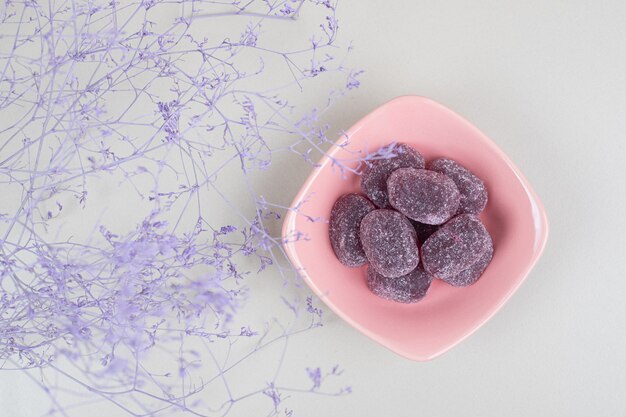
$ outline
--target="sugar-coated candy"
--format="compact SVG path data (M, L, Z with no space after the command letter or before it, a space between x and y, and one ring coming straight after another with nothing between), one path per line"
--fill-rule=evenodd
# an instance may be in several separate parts
M460 200L459 213L478 214L485 208L488 199L488 195L486 187L483 181L456 161L446 158L439 158L430 163L428 169L444 174L451 178L455 183L460 193Z
M337 257L342 264L349 267L359 267L367 262L359 237L361 220L370 212L376 208L366 197L353 193L341 196L335 203L331 211L329 225L329 235L332 247Z
M461 214L449 221L425 241L421 248L421 256L424 267L428 273L445 281L453 278L476 263L489 249L492 245L491 237L484 226L475 215Z
M460 195L454 181L447 176L437 172L422 169L406 168L401 168L394 171L388 178L387 185L390 205L406 216L418 222L433 225L442 224L455 215L459 207Z
M408 145L400 143L395 146L394 152L397 156L387 159L378 159L367 163L361 177L361 188L363 192L377 207L384 208L389 206L387 191L387 180L390 174L395 170L399 168L417 168L421 169L425 167L425 162L423 156L413 148Z
M382 298L403 303L414 303L420 301L426 294L433 279L433 277L426 272L420 264L417 268L405 275L393 278L386 277L380 274L373 268L369 265L367 273L367 284L369 289L376 295Z
M411 220L412 223L416 231L418 241L418 245L423 244L426 240L430 236L442 226L438 225L432 225L426 224Z
M419 253L416 238L416 233L410 221L400 213L386 209L380 209L369 212L362 220L360 230L360 238L363 249L370 264L377 272L386 277L398 277L406 274L416 268L419 262Z
M458 287L468 286L475 283L481 276L491 261L494 252L493 245L490 239L490 244L486 252L471 266L453 277L444 279L444 281L451 285Z

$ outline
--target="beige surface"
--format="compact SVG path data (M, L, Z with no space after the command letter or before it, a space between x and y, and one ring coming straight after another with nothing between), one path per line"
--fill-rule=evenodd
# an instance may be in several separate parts
M544 255L524 285L499 314L469 339L439 359L428 363L410 363L372 342L328 312L327 325L291 342L289 350L290 362L303 366L292 371L300 374L305 366L342 364L345 381L353 386L353 394L340 398L309 397L290 404L299 416L477 416L623 416L626 412L626 330L626 257L626 188L625 161L626 120L626 3L619 1L398 1L388 2L343 0L339 9L342 40L353 39L356 49L351 61L365 69L360 90L344 100L326 120L338 129L346 128L371 109L396 95L417 94L431 97L465 116L495 141L520 167L546 205L552 232ZM11 373L0 373L0 416L29 417L40 407L26 379ZM296 159L285 162L289 170L289 181L272 196L287 205L308 173ZM269 290L260 295L276 300ZM260 415L254 409L245 415Z

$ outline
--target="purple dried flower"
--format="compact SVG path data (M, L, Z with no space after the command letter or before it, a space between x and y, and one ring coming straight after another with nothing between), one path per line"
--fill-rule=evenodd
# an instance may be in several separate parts
M177 100L172 101L167 103L162 102L158 102L157 105L164 122L163 129L166 133L166 139L169 141L177 140L176 139L179 133L179 129L178 124L179 123L180 111L179 104Z
M301 47L292 50L261 42L262 32L276 24L294 24L304 1L204 3L179 2L180 15L172 15L172 3L143 0L131 2L51 3L50 9L36 2L7 2L0 20L7 29L2 41L10 50L1 57L0 108L0 180L11 198L0 217L0 368L39 369L42 377L35 381L52 401L50 415L76 415L67 390L75 386L78 399L107 401L125 415L203 415L218 394L225 392L220 415L226 415L242 400L229 394L230 369L255 365L242 359L277 345L303 331L321 325L322 312L309 296L305 303L290 300L291 321L267 318L279 327L258 331L260 323L246 323L238 313L252 295L247 286L248 277L267 269L284 278L287 293L298 273L281 265L282 240L274 236L284 205L261 197L266 178L251 180L268 169L276 152L289 152L315 161L326 149L328 128L319 118L344 91L358 87L358 72L341 66L335 43L337 24L334 2L307 0L326 14L315 34L302 32ZM333 76L348 77L344 90L331 94L303 123L295 123L300 110L290 103L287 90L291 85L308 92L307 79ZM297 390L277 386L278 370L267 375L268 383L250 392L248 396L269 397L273 408L292 414L284 405ZM196 28L205 25L204 15L218 16L225 13L249 17L228 21L237 35L198 39ZM266 85L266 63L277 57L284 67L271 67L291 83L285 87ZM242 189L224 190L219 180L226 175L236 175ZM226 210L239 222L219 222L214 214ZM234 343L241 338L255 339L253 348ZM222 383L217 395L200 394ZM304 233L294 230L293 239L308 239ZM313 93L319 95L324 85L319 82ZM249 197L247 204L237 199L243 195ZM292 142L281 146L278 137Z
M360 81L356 78L359 76L365 71L361 70L355 71L353 70L349 72L347 82L345 87L349 90L357 88L360 86Z
M307 368L306 370L309 378L313 383L313 388L311 389L317 389L321 386L322 378L321 369L318 367L313 369Z

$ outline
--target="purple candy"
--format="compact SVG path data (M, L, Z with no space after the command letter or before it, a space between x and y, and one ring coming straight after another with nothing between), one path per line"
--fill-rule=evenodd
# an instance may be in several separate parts
M478 214L485 208L488 198L487 190L483 181L457 162L453 160L445 158L440 158L433 161L429 164L429 169L446 175L452 179L456 185L460 193L460 202L459 213Z
M412 223L416 231L418 241L418 245L423 244L427 239L429 237L442 226L438 225L432 225L426 224L411 220L411 224Z
M389 203L387 193L387 179L392 172L399 168L409 168L409 167L421 169L425 167L425 162L423 156L413 148L408 145L399 143L394 149L394 153L398 155L388 159L379 159L369 162L366 166L361 177L361 188L364 193L377 207L384 208L388 207Z
M330 214L329 229L329 235L332 247L337 257L342 264L349 267L359 267L366 263L367 260L359 239L360 225L364 216L376 208L367 198L361 195L352 193L341 196L335 203Z
M386 277L380 274L373 268L369 265L367 273L367 283L368 287L375 295L388 300L404 303L414 303L420 301L426 294L433 279L433 277L426 272L421 265L405 275L393 278Z
M416 268L419 262L419 255L415 231L409 220L401 214L393 210L379 209L371 212L362 219L360 230L360 237L363 249L370 264L379 273L386 277L398 277L406 274Z
M387 183L390 204L404 215L418 222L433 225L442 224L455 215L459 207L460 195L455 183L446 175L436 172L422 169L402 168L393 172L389 177Z
M445 279L444 281L451 285L458 287L468 286L475 283L481 276L489 264L493 256L494 250L490 239L490 244L486 252L472 266L453 277Z
M437 278L448 280L453 278L476 263L489 249L492 245L491 237L479 219L473 215L463 214L452 219L426 240L421 249L422 262L426 271Z

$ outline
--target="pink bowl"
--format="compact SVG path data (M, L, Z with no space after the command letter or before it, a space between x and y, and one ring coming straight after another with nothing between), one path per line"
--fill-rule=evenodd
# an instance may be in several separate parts
M393 351L409 359L423 361L435 358L465 339L497 312L522 283L541 255L547 239L548 229L546 214L542 204L520 171L494 143L469 122L445 107L431 100L416 96L404 96L392 100L373 111L348 130L349 144L345 146L345 137L341 138L323 158L302 187L291 206L300 208L288 213L283 226L283 236L287 255L309 286L334 312L363 333ZM456 289L436 279L425 299L418 303L408 305L384 300L372 294L365 284L365 267L352 269L344 266L336 259L329 241L327 221L310 221L319 217L327 220L335 200L344 193L359 192L359 176L349 173L343 178L331 159L354 160L354 152L365 150L373 151L393 141L404 142L412 145L428 159L444 156L457 160L485 181L489 192L489 203L480 216L493 238L495 249L493 260L479 281L470 287ZM289 241L296 231L303 233L309 238Z

